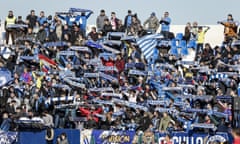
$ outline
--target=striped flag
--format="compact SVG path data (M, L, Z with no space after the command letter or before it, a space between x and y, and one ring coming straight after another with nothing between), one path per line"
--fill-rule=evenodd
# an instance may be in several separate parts
M85 144L90 144L87 137L85 137L83 141L84 143Z
M158 42L157 38L158 39L164 37L160 34L150 34L152 35L147 35L138 39L137 42L138 45L142 53L147 60L150 59L154 52L154 48L157 46Z

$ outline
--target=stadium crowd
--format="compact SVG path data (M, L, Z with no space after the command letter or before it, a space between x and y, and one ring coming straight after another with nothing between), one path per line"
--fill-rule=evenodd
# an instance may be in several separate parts
M109 32L121 32L140 40L148 35L155 34L159 28L164 40L176 40L177 35L170 31L171 19L168 12L165 12L162 18L158 19L155 13L151 13L149 18L142 23L136 14L129 10L124 20L118 18L116 13L112 12L109 18L102 9L96 20L96 27L92 27L90 32L86 33L87 18L94 12L87 10L70 9L68 13L57 13L53 16L46 17L43 10L38 17L33 9L25 20L20 16L16 18L13 11L9 11L9 14L6 18L4 26L6 31L6 40L1 51L0 66L2 71L9 70L13 80L2 86L0 103L1 117L1 130L12 131L28 127L23 121L40 122L30 128L61 128L134 130L143 132L150 135L157 131L162 132L183 131L214 132L230 132L231 128L239 127L240 122L239 105L235 107L235 101L239 96L239 70L240 56L239 45L233 45L238 37L237 30L237 25L229 13L228 20L219 22L224 25L225 29L223 44L212 47L209 43L205 43L204 37L209 27L198 26L197 22L187 24L181 38L185 42L195 41L197 45L187 49L196 51L195 61L191 62L182 62L182 55L173 53L171 47L158 45L156 49L158 53L154 58L146 59L135 39L122 40L120 45L107 45L119 53L112 52L100 47L100 43L105 42ZM12 44L8 41L11 35ZM164 53L163 48L170 52ZM12 52L7 53L6 49ZM5 57L8 53L11 56Z

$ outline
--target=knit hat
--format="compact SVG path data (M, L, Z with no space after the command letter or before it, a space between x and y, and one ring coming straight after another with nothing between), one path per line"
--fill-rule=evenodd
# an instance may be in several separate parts
M154 11L153 13L152 11L151 16L155 16L156 15Z

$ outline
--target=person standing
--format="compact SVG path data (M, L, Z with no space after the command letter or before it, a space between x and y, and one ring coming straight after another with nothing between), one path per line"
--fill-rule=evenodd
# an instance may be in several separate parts
M114 12L112 12L111 15L111 20L110 21L112 26L112 30L115 31L117 30L118 24L119 19L116 17L116 13Z
M198 22L194 21L192 24L191 31L191 35L190 39L195 40L197 40L198 28Z
M167 130L167 128L170 122L175 123L171 118L165 111L163 114L163 116L160 121L159 130L161 132L166 132Z
M35 10L31 10L30 13L26 18L28 25L30 28L34 28L36 25L36 23L38 18L35 14Z
M86 34L87 20L90 16L92 13L93 15L93 11L88 11L90 12L82 12L80 16L79 17L79 26L85 37Z
M159 22L157 21L159 21L157 17L156 16L155 12L152 12L149 18L145 21L143 25L144 25L145 28L148 23L148 28L146 29L152 33L156 33L157 29L158 31L159 26Z
M124 27L129 31L131 26L132 20L132 11L130 10L128 10L128 14L125 16L124 23Z
M198 27L197 42L196 57L196 59L198 55L202 53L205 39L205 35L206 33L210 28L211 27L205 26L206 29L204 30L203 28L205 27L200 26Z
M16 32L16 38L21 37L22 37L26 34L27 30L27 27L19 27ZM21 25L25 25L25 23L22 19L22 16L18 16L16 23L17 24Z
M11 25L16 24L16 18L13 14L13 12L11 9L8 14L8 15L5 20L5 24L4 27L5 25L6 37L6 43L8 46L9 42L9 36L11 35L12 40L12 44L13 44L15 43L15 39L14 30L15 29L11 28Z
M185 27L184 31L184 35L183 39L186 40L187 43L190 39L191 37L191 24L192 23L188 22Z
M161 27L161 32L165 38L168 38L170 29L171 19L169 16L169 12L165 12L163 17L162 17L160 21Z
M96 22L97 30L98 32L103 30L104 24L105 19L109 19L108 18L105 14L105 10L102 9L100 12L100 15L97 17Z
M47 19L45 16L45 14L43 10L42 12L41 10L40 15L37 19L37 20L41 26L42 25L43 25L45 21L46 23Z
M237 32L238 27L238 23L235 21L234 20L232 14L228 14L227 19L228 20L222 21L218 21L218 23L223 25L224 27L224 43L228 44L232 42L234 39L238 37Z

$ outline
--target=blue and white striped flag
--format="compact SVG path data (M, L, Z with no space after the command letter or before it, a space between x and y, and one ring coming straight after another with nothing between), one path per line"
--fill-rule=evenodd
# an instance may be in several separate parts
M87 137L85 137L83 141L84 141L84 144L90 144Z
M160 34L153 34L151 35L147 35L143 37L138 39L137 42L137 44L139 47L144 56L147 60L150 59L153 54L154 50L154 49L157 45L158 44L158 40L156 40L162 38L162 35Z

